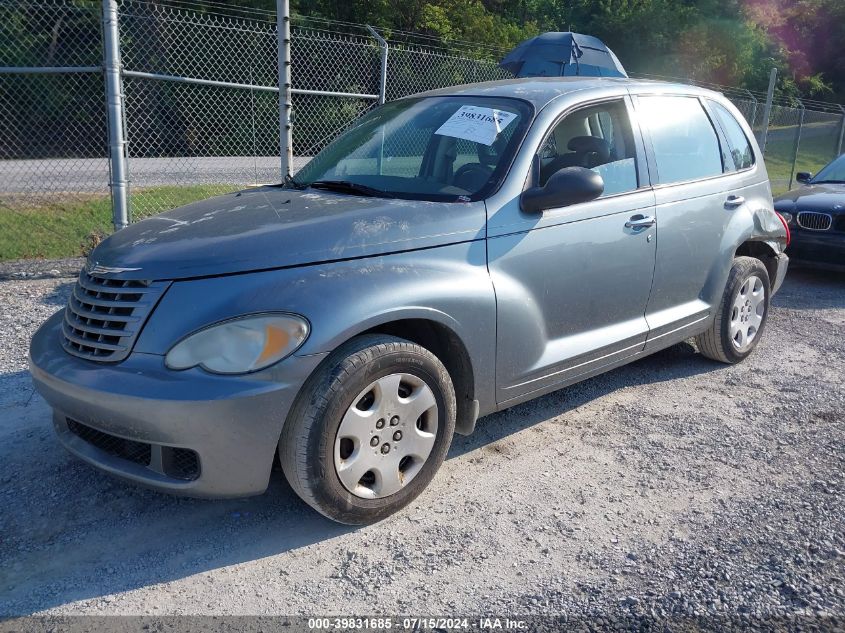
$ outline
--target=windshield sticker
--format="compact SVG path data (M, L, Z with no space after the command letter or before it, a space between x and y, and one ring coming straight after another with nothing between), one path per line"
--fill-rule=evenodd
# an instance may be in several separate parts
M434 134L453 137L475 142L488 146L492 145L498 135L518 116L514 113L492 108L467 105L464 105L455 112Z

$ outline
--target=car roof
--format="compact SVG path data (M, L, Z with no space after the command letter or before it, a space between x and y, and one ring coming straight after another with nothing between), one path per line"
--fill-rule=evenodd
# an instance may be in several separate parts
M460 85L428 91L408 96L412 97L431 96L474 96L519 98L530 102L538 112L551 101L562 95L579 91L599 90L614 86L621 90L648 91L663 91L679 93L707 95L713 97L722 95L713 91L690 85L652 80L611 77L539 77L509 79Z

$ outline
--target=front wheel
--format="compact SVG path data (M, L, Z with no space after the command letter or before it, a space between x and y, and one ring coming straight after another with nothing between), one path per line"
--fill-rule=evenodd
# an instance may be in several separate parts
M770 295L770 282L767 270L761 261L755 258L742 256L735 259L729 275L725 290L714 320L709 329L696 337L696 344L703 355L714 360L734 364L742 361L750 354L759 342L763 332L768 314Z
M453 384L443 364L427 349L403 339L380 335L368 335L354 339L333 353L304 387L285 425L279 447L280 460L285 474L292 487L303 500L330 519L347 524L367 524L380 520L402 508L423 491L442 464L450 445L455 425L456 407Z

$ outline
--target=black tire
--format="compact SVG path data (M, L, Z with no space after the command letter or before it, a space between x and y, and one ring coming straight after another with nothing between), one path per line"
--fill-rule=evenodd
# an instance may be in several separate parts
M279 442L279 456L284 473L293 490L309 505L332 520L349 525L364 525L376 522L398 511L419 495L432 479L446 457L453 435L456 416L456 402L453 384L446 369L436 356L421 346L400 338L384 335L363 335L350 341L333 352L304 385L288 417ZM345 488L337 473L334 460L335 440L343 417L358 395L375 380L394 373L406 373L418 377L432 390L437 404L437 432L431 452L419 471L401 490L387 497L367 499L353 494Z
M757 346L764 331L769 309L771 283L767 269L761 261L751 257L742 256L734 259L722 298L710 328L695 338L696 344L702 355L714 360L735 365L745 359ZM762 280L764 293L764 306L761 324L747 348L741 350L733 343L730 333L730 324L735 301L743 285L753 275Z

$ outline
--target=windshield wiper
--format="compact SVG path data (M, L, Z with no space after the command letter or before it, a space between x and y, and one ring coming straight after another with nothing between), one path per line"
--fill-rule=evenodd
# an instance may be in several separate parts
M833 180L826 179L824 180L814 180L810 181L810 184L822 184L826 183L831 184L845 184L845 180Z
M385 191L350 181L342 180L318 180L310 183L310 186L317 189L322 189L366 196L392 198L396 197Z

